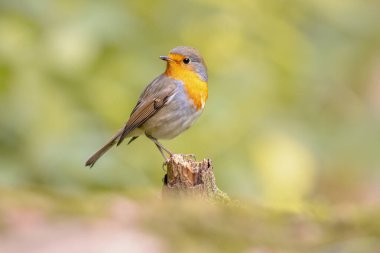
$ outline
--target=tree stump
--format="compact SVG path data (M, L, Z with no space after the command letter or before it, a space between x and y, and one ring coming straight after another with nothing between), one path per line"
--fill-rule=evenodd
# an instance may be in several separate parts
M204 159L200 162L197 162L194 155L175 154L166 161L164 165L167 169L167 173L164 178L164 183L162 193L164 199L172 196L177 197L194 197L212 201L223 202L229 202L230 198L217 187L213 170L212 164L210 159Z

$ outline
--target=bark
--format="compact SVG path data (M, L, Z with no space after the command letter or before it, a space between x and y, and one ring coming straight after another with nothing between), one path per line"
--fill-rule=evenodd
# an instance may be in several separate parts
M230 198L217 187L213 170L212 164L210 159L204 159L200 162L197 162L194 155L175 154L166 161L164 165L167 169L167 173L164 178L164 183L162 192L163 198L174 197L180 198L185 197L194 197L217 202L230 202Z

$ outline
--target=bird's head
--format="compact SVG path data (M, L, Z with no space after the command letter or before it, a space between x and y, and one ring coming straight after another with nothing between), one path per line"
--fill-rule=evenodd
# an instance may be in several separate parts
M167 66L166 73L167 75L175 78L180 77L189 73L196 73L202 81L207 82L208 78L207 73L207 68L203 59L198 50L194 48L186 46L178 46L171 50L168 56L160 56L160 60L161 59L167 62Z

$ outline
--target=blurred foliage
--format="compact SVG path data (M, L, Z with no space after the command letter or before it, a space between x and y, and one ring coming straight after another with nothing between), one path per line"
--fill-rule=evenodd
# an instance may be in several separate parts
M379 190L376 183L379 179L380 107L380 1L328 1L324 0L298 1L259 0L251 1L88 1L84 0L28 1L1 0L0 5L0 184L2 188L37 188L52 192L75 194L92 189L123 190L133 197L159 191L163 174L161 169L162 159L153 144L145 138L140 138L130 146L124 145L111 151L91 171L84 167L85 160L112 135L127 119L141 91L152 79L163 71L166 65L157 58L179 44L197 47L205 57L209 70L209 99L204 114L190 130L174 140L162 142L176 153L194 153L199 158L208 157L212 159L220 188L237 198L257 201L266 205L300 211L308 200L316 199L322 202L347 201L355 206L356 200L379 203Z
M77 215L79 238L89 234L82 222L105 216L106 222L93 222L88 231L104 230L122 226L122 235L137 221L136 230L148 232L163 241L170 252L379 252L380 168L380 2L376 0L358 1L297 0L179 1L148 1L0 0L0 232L9 231L10 237L0 237L0 247L29 247L16 232L14 245L6 244L18 229L32 228L30 236L45 235L37 228L46 226L42 217L66 221L66 216ZM205 58L209 71L209 99L203 115L190 130L173 140L162 142L175 153L194 153L199 159L207 157L212 159L219 187L242 204L241 208L219 207L193 203L173 204L153 200L160 192L163 174L161 155L146 137L112 150L91 170L84 167L84 161L126 121L140 93L150 81L164 70L165 64L157 58L178 45L188 45L198 48ZM58 233L77 234L53 225L56 230L44 232L56 236L57 240L42 240L65 250L67 236ZM133 237L128 242L145 244ZM151 252L164 252L154 246Z

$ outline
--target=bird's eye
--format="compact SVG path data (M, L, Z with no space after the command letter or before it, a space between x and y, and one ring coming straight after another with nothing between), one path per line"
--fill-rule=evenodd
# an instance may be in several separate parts
M186 64L190 63L190 59L188 58L184 58L183 61L184 64Z

